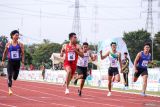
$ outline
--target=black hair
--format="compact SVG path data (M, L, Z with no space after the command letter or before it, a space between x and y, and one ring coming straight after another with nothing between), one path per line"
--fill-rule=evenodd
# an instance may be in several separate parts
M128 53L126 52L123 53L126 55L128 55Z
M16 34L17 32L19 35L19 31L17 30L13 30L10 34L12 40L12 36Z
M146 43L145 42L144 47L147 46L151 47L150 43Z
M90 45L86 42L84 42L83 45L88 45L86 46Z
M69 40L75 35L77 34L73 32L69 34Z
M114 45L113 44L117 45L116 42L111 42L110 46Z

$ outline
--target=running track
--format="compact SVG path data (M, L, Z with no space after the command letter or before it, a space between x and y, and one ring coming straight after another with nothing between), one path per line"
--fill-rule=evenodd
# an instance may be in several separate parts
M90 89L84 88L82 97L77 96L77 88L75 87L70 87L70 95L64 95L64 87L58 85L42 83L31 82L19 81L13 82L13 92L14 92L12 96L8 96L7 81L7 80L1 77L0 78L0 107L160 107L160 97L150 97L152 96L142 97L140 96L135 94L131 94L116 92L112 92L112 96L111 97L107 97L107 91L94 89Z

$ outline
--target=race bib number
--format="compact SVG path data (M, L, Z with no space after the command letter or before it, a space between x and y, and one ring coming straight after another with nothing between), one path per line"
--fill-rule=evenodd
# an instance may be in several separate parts
M116 59L112 59L111 65L112 67L116 67L117 65L117 60Z
M68 61L74 61L75 59L75 52L68 52Z
M142 66L147 67L148 65L148 61L144 60L142 63Z
M18 59L19 57L19 51L11 51L11 58L14 59Z
M88 60L89 58L88 57L84 57L84 65L85 67L88 66Z

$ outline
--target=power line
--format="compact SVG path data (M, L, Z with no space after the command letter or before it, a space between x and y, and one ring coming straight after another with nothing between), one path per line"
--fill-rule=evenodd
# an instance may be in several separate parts
M4 4L0 4L0 6L2 6L6 8L10 8L22 11L33 13L39 14L39 11L34 10L30 10L21 8L14 7L12 6L8 6ZM56 13L43 12L43 14L51 15L62 16L70 17L72 16L64 15Z
M97 20L110 21L126 21L137 20L141 20L139 19L141 18L137 17L132 18L134 17L130 18L97 18ZM37 17L35 18L39 17L39 14L35 15L36 14L21 13L13 11L4 10L0 10L1 12L6 13L12 14L23 15L35 17ZM51 16L43 15L43 13L41 17L45 18L54 19L60 19L69 20L73 20L73 18L61 17ZM86 17L82 17L79 19L84 20L93 20L93 18ZM26 19L30 18L32 17L29 17ZM12 17L10 17L11 20L12 18ZM7 17L8 18L9 20L9 17ZM14 18L16 17L13 17L13 19Z
M63 0L58 0L63 2L50 1L42 0L36 0L34 1L40 2L52 4L62 4L66 5L66 3L70 3L68 4L72 3L76 3L75 2L71 2L70 0L70 2L66 2Z

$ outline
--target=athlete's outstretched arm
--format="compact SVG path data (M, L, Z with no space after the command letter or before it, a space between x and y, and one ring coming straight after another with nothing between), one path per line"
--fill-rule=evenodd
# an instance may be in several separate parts
M77 45L77 49L76 47L75 51L80 57L84 57L84 55L82 49L80 45Z
M8 52L8 47L9 43L7 43L4 50L3 54L2 61L1 65L4 66L4 62Z
M137 65L139 60L141 56L141 53L138 53L136 57L134 62L134 66L135 72L139 72L137 70Z
M62 47L60 54L60 57L63 57L64 55L65 50L66 46L66 45L65 43Z
M24 46L21 42L21 50L22 60L22 64L24 64L25 57L24 52Z
M102 55L102 51L101 49L100 54L101 60L105 59L108 55L109 57L109 52L108 52L104 55Z

